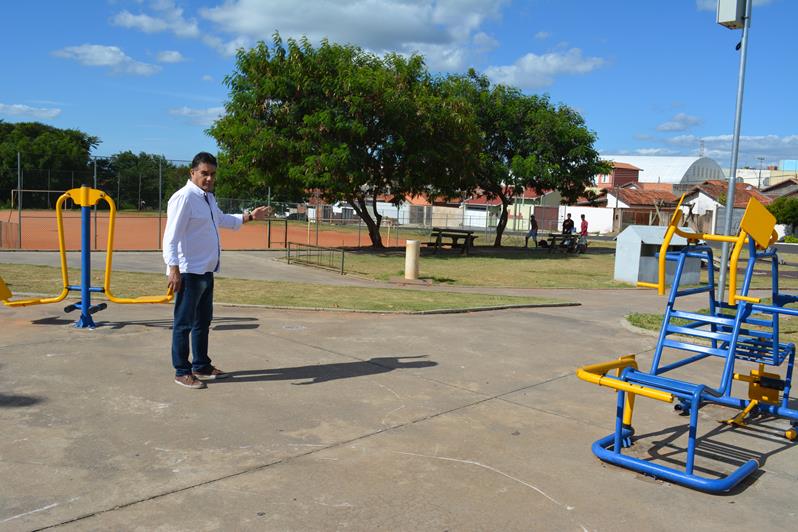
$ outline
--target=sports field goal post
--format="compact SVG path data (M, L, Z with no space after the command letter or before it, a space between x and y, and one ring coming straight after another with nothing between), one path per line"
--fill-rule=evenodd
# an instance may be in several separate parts
M66 192L66 190L35 189L19 189L15 188L11 190L11 209L17 208L20 196L20 194L41 194L40 198L47 197L47 206L54 205L54 203L60 196Z

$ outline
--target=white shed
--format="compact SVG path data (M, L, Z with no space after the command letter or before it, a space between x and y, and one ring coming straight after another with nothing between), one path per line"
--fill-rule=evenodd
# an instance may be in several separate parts
M614 274L614 279L634 284L640 281L655 283L658 278L658 260L656 256L663 242L667 228L663 226L653 226L631 225L618 235L617 240ZM689 284L698 284L700 280L700 260L693 258L688 258L683 271L681 281L682 285ZM687 240L675 234L667 251L678 251L687 245ZM672 284L676 263L669 260L666 264L666 284Z

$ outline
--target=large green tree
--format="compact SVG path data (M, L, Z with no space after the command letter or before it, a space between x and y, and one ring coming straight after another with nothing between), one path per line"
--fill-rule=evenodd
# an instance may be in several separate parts
M168 199L173 192L184 185L189 176L188 167L174 164L162 156L143 152L136 154L130 151L122 151L105 160L98 161L98 188L104 190L116 198L117 207L121 209L158 209L159 185L161 185L162 200Z
M17 187L17 156L19 152L22 171L31 178L26 182L25 188L47 188L47 182L40 178L41 183L32 181L39 173L49 176L52 172L54 176L64 172L86 172L90 159L90 151L100 143L99 139L76 129L61 129L41 123L33 122L7 123L0 120L0 194L5 198L8 191Z
M778 223L781 224L785 224L790 226L790 232L794 234L796 225L798 225L798 197L778 197L773 203L768 206L768 210L775 216Z
M596 174L610 172L609 165L601 160L593 145L596 139L595 134L587 129L581 115L566 105L553 105L547 96L526 95L517 89L501 85L492 85L487 78L471 70L467 76L450 76L447 90L468 100L473 107L481 133L480 158L473 185L490 199L497 198L502 202L494 245L500 246L508 218L508 208L515 192L529 186L540 192L547 190L559 190L565 202L574 202L592 182Z
M270 186L276 194L312 191L328 202L347 201L364 221L374 247L383 247L379 231L382 217L377 210L378 196L387 195L398 204L406 195L458 188L452 185L473 172L478 151L477 132L470 106L463 98L448 98L429 74L420 56L404 57L393 53L380 57L353 46L325 42L315 49L307 40L283 42L277 34L271 47L262 42L252 49L238 52L236 70L225 79L230 92L225 114L209 130L222 149L227 174L237 174L241 186L247 189Z

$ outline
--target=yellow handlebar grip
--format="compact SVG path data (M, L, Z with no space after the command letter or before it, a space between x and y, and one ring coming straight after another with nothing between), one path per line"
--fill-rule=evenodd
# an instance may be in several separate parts
M659 284L640 281L638 281L637 284L638 287L659 289Z

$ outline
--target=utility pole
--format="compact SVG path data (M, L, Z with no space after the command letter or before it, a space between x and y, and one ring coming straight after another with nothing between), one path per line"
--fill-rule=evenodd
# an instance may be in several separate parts
M18 248L22 250L22 182L23 182L21 166L21 154L18 150L17 157L18 182L17 193L18 221Z
M765 158L761 156L757 157L757 159L759 162L758 184L757 188L761 190L762 184L761 177L762 179L762 168L763 162Z
M732 231L734 204L739 147L745 75L749 32L752 10L752 0L718 0L717 11L717 22L731 29L738 29L742 27L743 32L740 47L741 51L740 60L736 106L731 158L731 169L729 177L725 216L724 235L729 235ZM724 301L724 296L729 254L729 242L723 242L722 249L717 294L718 301Z

